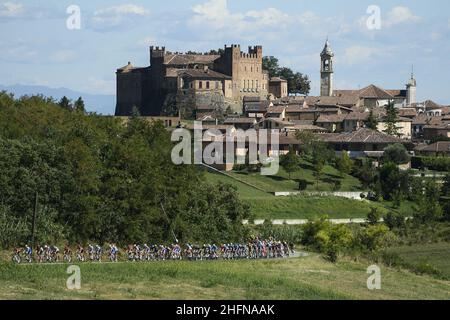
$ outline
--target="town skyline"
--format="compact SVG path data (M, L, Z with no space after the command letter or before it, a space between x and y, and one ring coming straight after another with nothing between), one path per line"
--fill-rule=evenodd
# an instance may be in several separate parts
M42 5L35 1L21 1L0 2L0 24L4 25L2 32L0 64L6 75L1 85L21 84L54 87L65 87L86 93L115 94L115 70L118 65L125 65L129 60L136 66L148 66L148 46L164 46L174 51L184 52L189 50L205 52L238 42L244 48L248 45L263 45L263 54L279 58L281 64L308 75L311 80L311 95L319 95L320 87L320 53L327 36L335 52L335 89L358 89L373 84L389 89L403 87L410 77L412 64L418 82L417 101L430 99L445 105L450 103L450 93L445 89L450 80L446 59L450 51L445 39L449 37L450 24L444 10L433 10L434 6L413 2L397 2L379 1L377 5L381 11L381 29L369 30L367 24L369 2L360 1L345 7L345 12L337 5L327 0L321 7L309 1L282 1L276 4L262 1L257 4L243 4L230 0L177 1L176 10L171 10L170 6L162 4L149 4L142 1L95 1L78 4L81 10L81 30L67 30L66 25L67 15L66 8L71 4L66 1L55 1ZM450 5L437 1L443 8Z

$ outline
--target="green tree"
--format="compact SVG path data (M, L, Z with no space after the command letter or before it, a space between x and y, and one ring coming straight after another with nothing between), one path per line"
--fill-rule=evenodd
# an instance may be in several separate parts
M295 72L291 69L286 67L281 67L279 64L279 60L272 56L267 57L263 57L263 69L269 72L269 77L281 77L288 81L288 90L290 94L301 94L308 95L311 89L310 84L310 80L308 76L303 74L299 72Z
M362 230L357 239L360 245L362 245L364 249L369 252L376 252L388 246L394 240L395 236L389 229L386 225L382 224L377 224L375 225L371 225Z
M373 110L370 110L370 112L368 118L365 123L366 127L369 129L374 130L378 130L378 121L374 114Z
M366 189L368 189L374 186L377 177L377 173L374 167L373 163L371 159L362 159L360 165L356 166L355 171L355 176L358 177L361 182L363 187Z
M279 61L276 57L270 56L265 56L267 57L263 57L262 65L264 70L268 71L270 77L274 77L279 76L279 69L280 71Z
M446 197L450 197L450 174L447 174L444 179L444 181L441 190L442 195Z
M344 151L341 153L341 157L337 160L337 168L343 177L345 174L349 174L352 172L353 166L353 162L350 158L348 154L348 152Z
M396 109L393 101L390 101L386 106L386 115L385 119L386 127L384 131L386 133L389 135L395 136L399 136L399 128L396 124L398 119L398 110Z
M440 191L436 181L430 180L425 183L425 190L422 195L415 209L413 214L414 220L420 223L427 223L439 220L443 214L442 206L441 208L439 201L440 195Z
M84 113L85 112L86 112L85 108L85 104L82 98L83 97L79 97L75 102L73 108L75 109L73 110L79 111Z
M397 229L403 229L405 226L405 218L401 213L393 211L389 211L384 217L384 223L388 226L390 230Z
M70 100L65 96L63 96L59 102L59 106L64 109L66 110L70 110L72 109L72 105Z
M282 157L280 163L283 169L287 172L289 176L289 180L291 180L291 174L296 172L299 170L300 160L298 156L295 151L291 148L288 154Z
M408 163L410 161L410 157L407 150L403 144L393 144L384 149L384 161L389 162L395 163L395 164L399 165Z
M401 198L408 195L411 181L411 177L409 171L401 171L396 164L390 162L383 165L379 170L379 175L378 173L381 194L385 200L392 200L399 197Z
M333 151L329 149L325 143L321 141L314 142L314 147L312 151L312 161L314 169L314 175L316 179L316 189L319 190L319 182L323 173L324 168L327 163L327 161L332 160L335 156Z
M380 209L378 208L373 207L367 216L367 220L368 224L373 225L378 224L380 220L382 217L382 213Z
M319 137L315 134L309 131L298 131L296 134L296 138L302 143L301 146L301 153L302 157L306 158L312 156L314 148L320 141Z

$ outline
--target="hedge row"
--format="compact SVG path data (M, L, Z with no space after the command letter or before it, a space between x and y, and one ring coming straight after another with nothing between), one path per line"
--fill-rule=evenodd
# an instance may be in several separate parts
M450 171L450 157L445 157L441 156L435 157L415 156L417 157L412 157L411 162L411 164L412 168L417 169L426 169L438 171Z

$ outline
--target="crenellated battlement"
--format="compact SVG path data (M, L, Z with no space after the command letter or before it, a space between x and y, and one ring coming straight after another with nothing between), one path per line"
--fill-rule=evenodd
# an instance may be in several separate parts
M165 46L161 47L157 46L156 47L152 46L150 46L150 54L151 58L157 58L164 57L166 53L166 49Z

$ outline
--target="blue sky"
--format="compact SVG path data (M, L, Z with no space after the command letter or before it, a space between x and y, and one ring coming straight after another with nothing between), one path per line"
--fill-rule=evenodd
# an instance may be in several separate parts
M257 44L264 46L264 54L277 56L282 64L309 75L312 81L312 95L318 95L320 56L327 35L335 52L335 88L348 89L363 87L372 83L387 89L403 88L409 77L413 64L418 84L418 100L431 99L444 104L450 104L450 2L445 0L412 1L378 0L321 1L283 0L274 1L264 0L185 0L157 1L100 0L80 1L50 0L46 2L30 0L0 0L0 67L2 71L1 85L24 84L63 87L94 94L115 94L115 70L130 61L137 66L148 66L148 45L163 45L171 51L205 51L220 48L225 44L240 43L243 48ZM67 7L74 4L81 8L81 30L67 30ZM366 22L369 16L367 10L370 5L377 5L381 11L381 30L368 30Z

